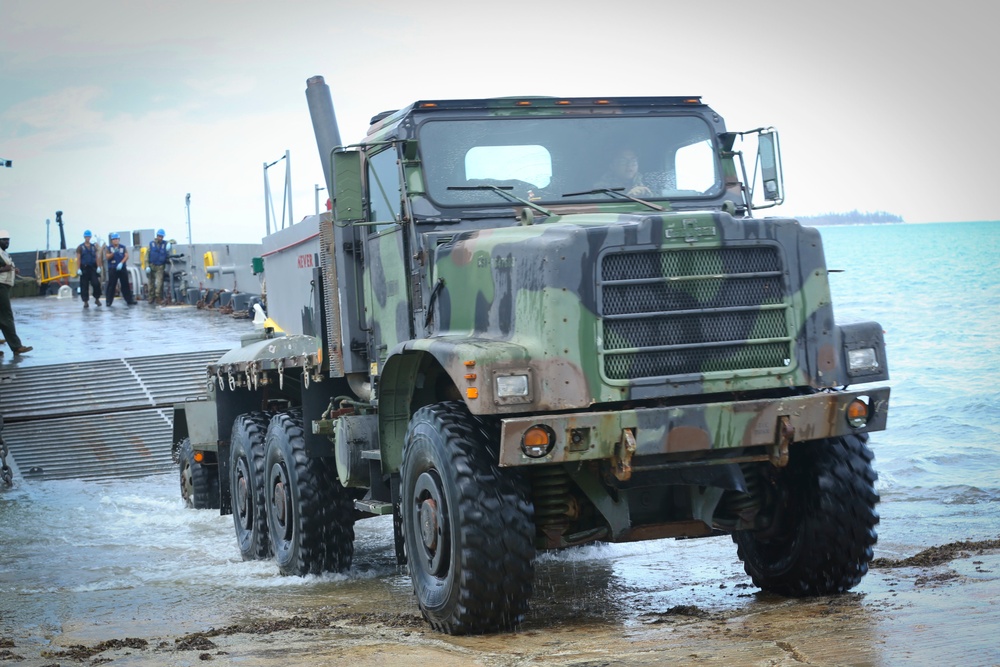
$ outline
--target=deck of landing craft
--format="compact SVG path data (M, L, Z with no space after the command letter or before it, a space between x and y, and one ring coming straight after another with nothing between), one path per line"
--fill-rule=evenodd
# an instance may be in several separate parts
M191 306L158 307L142 302L130 307L121 299L108 306L83 308L80 298L38 297L12 300L16 325L23 344L34 347L31 352L15 356L7 345L0 363L0 413L5 421L3 436L12 453L9 462L21 476L45 479L76 477L87 478L141 476L171 469L172 404L205 392L205 366L239 343L240 336L253 328L249 320Z
M200 310L193 306L153 306L141 301L131 307L119 298L110 306L91 306L85 309L79 298L33 297L12 300L17 330L23 344L35 348L25 355L14 355L7 345L3 346L4 355L0 359L0 371L16 373L19 368L100 360L164 355L229 348L239 345L239 337L253 328L250 320L238 318L212 310Z

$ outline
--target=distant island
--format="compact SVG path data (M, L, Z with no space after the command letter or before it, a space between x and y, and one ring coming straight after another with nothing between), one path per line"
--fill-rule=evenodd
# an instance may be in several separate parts
M861 212L855 209L849 212L841 213L829 213L813 216L793 216L802 224L811 226L830 225L875 224L893 224L906 222L900 216L882 211L868 212Z

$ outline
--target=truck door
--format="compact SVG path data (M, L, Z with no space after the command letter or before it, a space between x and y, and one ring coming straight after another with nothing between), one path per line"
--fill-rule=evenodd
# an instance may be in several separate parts
M365 245L365 305L371 362L379 364L371 371L374 376L380 373L388 351L398 343L412 338L412 322L408 283L409 272L406 233L401 221L401 186L397 147L393 144L369 156L367 163L366 178L369 213Z

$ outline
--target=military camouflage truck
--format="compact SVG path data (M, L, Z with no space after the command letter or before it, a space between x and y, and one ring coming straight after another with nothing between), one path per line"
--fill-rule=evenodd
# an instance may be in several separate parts
M730 535L756 587L791 597L848 591L865 576L875 543L878 499L867 433L885 429L889 389L868 384L888 379L882 329L876 322L836 325L820 233L791 219L753 217L753 211L782 203L784 195L777 133L770 127L735 133L698 97L538 97L420 101L376 116L361 143L342 146L326 82L314 76L306 90L333 208L264 239L268 322L209 368L210 399L178 406L175 428L190 498L232 513L243 558L273 558L282 573L298 575L351 568L356 520L391 514L396 556L409 570L419 608L432 627L447 633L478 633L510 628L523 620L532 594L535 554L592 543Z

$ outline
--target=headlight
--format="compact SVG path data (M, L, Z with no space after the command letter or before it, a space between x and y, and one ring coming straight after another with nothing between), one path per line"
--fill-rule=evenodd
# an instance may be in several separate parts
M528 396L529 388L528 375L504 375L496 377L496 386L497 396L501 398L524 397Z
M867 347L847 351L848 363L848 372L853 375L865 372L869 372L878 370L879 366L876 350L871 347Z

